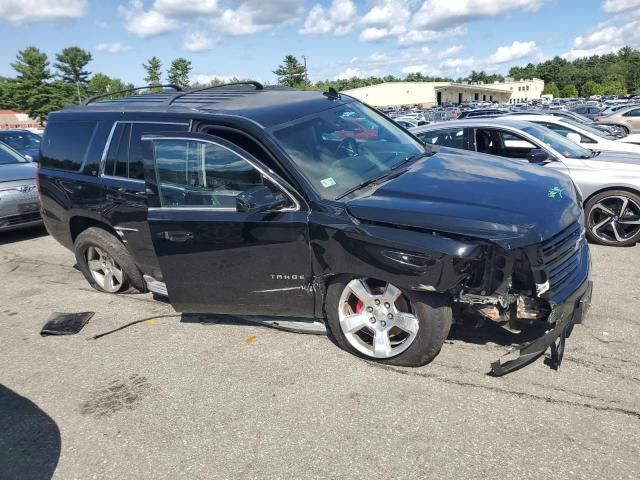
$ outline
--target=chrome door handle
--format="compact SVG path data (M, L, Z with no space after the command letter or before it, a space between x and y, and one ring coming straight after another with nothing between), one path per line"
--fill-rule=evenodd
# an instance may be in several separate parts
M187 232L165 231L158 234L159 237L169 241L179 243L183 243L194 239L194 234L191 232Z

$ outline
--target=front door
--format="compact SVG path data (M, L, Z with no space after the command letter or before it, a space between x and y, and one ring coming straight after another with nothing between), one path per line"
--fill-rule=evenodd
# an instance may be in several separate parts
M149 194L148 222L155 250L171 303L177 311L188 312L257 315L272 315L313 316L313 294L308 286L311 280L311 268L307 212L303 201L287 184L245 151L224 139L197 133L168 133L143 137L145 164L145 178ZM285 194L288 204L276 210L254 213L237 212L236 195L256 186L265 186Z

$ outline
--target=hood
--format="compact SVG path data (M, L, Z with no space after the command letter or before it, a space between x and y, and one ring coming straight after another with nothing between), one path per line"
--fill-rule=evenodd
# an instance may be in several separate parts
M574 185L569 177L550 168L468 151L442 148L440 153L417 161L403 174L384 183L374 190L346 202L346 207L353 216L360 220L386 223L490 240L507 249L535 244L552 236L577 221L583 211L576 202Z
M9 182L21 180L34 180L36 175L37 168L37 164L33 163L24 163L22 164L18 164L0 165L0 182Z
M585 159L584 162L586 165L590 165L595 168L615 168L617 163L626 170L632 169L640 171L640 153L598 150L596 148L596 155L589 159Z

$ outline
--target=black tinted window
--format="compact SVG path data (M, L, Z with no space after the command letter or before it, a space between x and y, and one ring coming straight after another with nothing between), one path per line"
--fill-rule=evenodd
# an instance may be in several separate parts
M464 128L453 128L451 129L447 129L435 131L419 133L416 135L426 144L438 145L461 149L465 149L464 142Z
M144 134L149 134L163 132L186 131L189 125L183 124L182 125L172 124L132 123L131 127L129 157L129 167L128 174L129 178L144 180L144 173L141 144L141 136Z
M144 180L144 172L141 147L141 135L149 133L169 132L176 131L185 131L189 128L187 124L163 124L145 123L121 122L116 125L105 160L104 175L123 177L140 180Z
M79 170L83 162L95 130L97 122L93 121L68 121L64 120L58 121L52 118L47 125L42 145L42 166L47 167L72 171Z

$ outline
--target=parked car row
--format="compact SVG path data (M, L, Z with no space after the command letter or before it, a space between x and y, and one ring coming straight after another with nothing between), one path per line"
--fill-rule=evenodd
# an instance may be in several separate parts
M569 175L578 187L586 218L586 235L591 241L605 245L622 246L635 244L640 238L640 155L637 146L599 137L595 131L589 131L551 116L533 116L519 117L508 116L456 121L414 128L410 131L428 145L435 145L505 157L522 164L537 164L542 171L557 170Z

